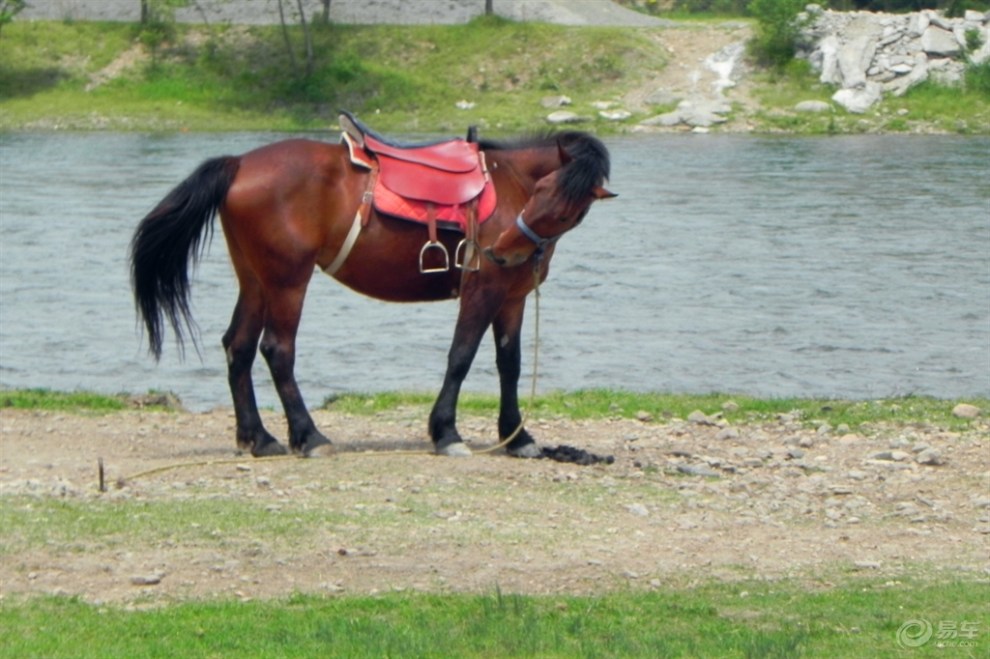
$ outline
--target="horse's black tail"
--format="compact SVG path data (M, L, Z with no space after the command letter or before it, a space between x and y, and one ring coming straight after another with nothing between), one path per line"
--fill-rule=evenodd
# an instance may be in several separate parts
M212 236L212 221L224 200L239 167L239 159L235 157L221 157L205 161L184 181L172 190L139 224L131 242L130 262L132 287L137 309L143 320L149 335L149 351L160 360L166 317L174 330L181 350L183 342L183 324L193 333L193 324L189 302L189 264L197 261L205 248L202 238Z

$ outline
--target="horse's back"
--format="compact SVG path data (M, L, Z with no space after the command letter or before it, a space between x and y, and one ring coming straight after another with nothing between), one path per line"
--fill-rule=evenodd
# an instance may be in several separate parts
M301 271L312 270L313 262L335 233L338 225L346 227L343 218L354 213L360 195L361 177L350 164L346 146L309 139L290 139L259 147L240 156L240 165L221 211L221 219L234 260L248 262L255 271L261 268L279 270L298 263ZM239 259L236 250L245 258Z

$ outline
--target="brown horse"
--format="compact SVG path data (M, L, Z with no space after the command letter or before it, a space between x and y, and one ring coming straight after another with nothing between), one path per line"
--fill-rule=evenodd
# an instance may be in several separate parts
M191 329L188 269L200 255L218 212L239 286L239 296L223 340L236 419L236 443L256 456L282 455L287 450L264 428L256 403L250 369L258 349L265 358L287 418L290 450L307 457L328 451L332 443L315 427L294 377L295 341L307 288L316 266L359 293L389 301L431 301L460 297L460 307L444 381L429 418L429 431L437 453L447 455L470 454L456 428L456 402L484 332L493 326L501 394L498 430L506 438L521 424L517 390L520 368L520 334L526 297L546 276L557 238L581 222L593 200L615 196L602 187L609 174L609 153L599 140L583 132L571 131L508 142L482 141L477 145L498 202L491 217L476 227L476 243L487 258L476 258L477 268L424 273L420 263L427 233L423 226L382 214L369 205L369 170L356 166L346 145L299 139L276 142L241 155L208 159L170 193L139 223L131 245L131 277L136 304L149 334L150 350L157 360L161 355L166 318L182 348L183 325ZM541 455L532 437L524 429L507 445L508 454L526 458ZM459 234L444 230L435 238L451 253L456 253ZM363 211L365 215L358 235L349 237Z

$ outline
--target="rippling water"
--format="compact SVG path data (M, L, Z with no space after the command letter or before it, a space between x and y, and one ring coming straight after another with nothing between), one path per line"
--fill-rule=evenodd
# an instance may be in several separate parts
M863 398L917 393L942 397L990 396L990 138L886 137L779 138L690 135L607 139L614 160L611 186L621 197L595 205L587 221L561 241L542 298L540 390L601 387L682 392L737 392L768 396L835 396ZM146 355L131 300L127 266L128 241L138 220L204 158L251 149L282 136L257 134L55 134L0 135L0 386L142 392L151 389L174 391L193 409L230 404L220 343L237 291L220 236L193 278L194 311L201 330L202 360L192 350L182 362L170 344L160 365ZM322 276L310 288L300 334L297 368L301 386L311 404L339 391L436 390L441 382L457 302L394 306L360 297ZM466 385L468 390L497 392L492 349L486 340ZM260 404L274 405L277 400L260 358L255 370ZM524 337L524 378L532 355L532 301Z

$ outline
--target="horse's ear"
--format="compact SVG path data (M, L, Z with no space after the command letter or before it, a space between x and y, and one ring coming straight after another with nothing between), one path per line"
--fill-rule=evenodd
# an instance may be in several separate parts
M560 140L557 141L559 158L561 163L562 167L566 165L573 160L572 156L565 150Z
M619 196L617 194L612 192L601 186L596 186L592 191L593 196L598 200L612 198Z

